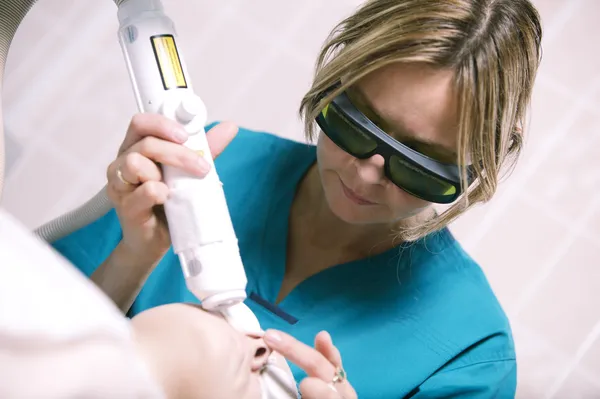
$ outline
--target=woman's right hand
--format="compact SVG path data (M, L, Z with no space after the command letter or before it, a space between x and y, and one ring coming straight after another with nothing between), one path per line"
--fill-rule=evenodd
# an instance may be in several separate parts
M158 164L179 168L199 177L203 177L210 171L210 165L199 155L182 144L187 140L187 134L181 125L159 114L144 113L135 115L131 121L125 138L118 152L118 156L107 168L108 195L116 210L123 232L122 246L126 248L128 254L135 256L139 261L148 264L155 264L168 250L171 244L167 225L162 206L168 198L169 192L167 185L163 182L161 169ZM237 134L237 126L231 123L225 122L214 126L206 135L213 158L218 156Z

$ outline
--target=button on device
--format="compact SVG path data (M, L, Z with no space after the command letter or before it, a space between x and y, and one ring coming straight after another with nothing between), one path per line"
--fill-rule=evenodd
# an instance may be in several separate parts
M176 111L176 116L179 122L183 124L186 124L192 121L195 117L204 113L204 104L198 96L193 95L191 96L184 96L181 101Z
M165 93L165 96L160 111L164 116L183 125L184 129L188 133L190 138L204 131L207 117L207 111L202 99L190 90L173 90Z

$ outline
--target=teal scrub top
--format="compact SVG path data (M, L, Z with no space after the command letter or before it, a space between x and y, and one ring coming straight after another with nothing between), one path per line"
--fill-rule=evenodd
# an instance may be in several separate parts
M464 251L448 230L443 230L411 244L405 244L373 257L334 266L305 280L276 306L275 301L285 272L288 217L297 185L310 166L317 160L314 145L298 143L266 133L240 129L239 134L216 160L217 171L222 181L248 279L246 304L255 312L263 328L279 329L312 346L318 331L327 330L341 352L348 377L360 398L514 398L516 386L516 357L509 322L480 268ZM121 240L121 228L113 209L97 221L54 243L53 247L89 277ZM199 302L187 289L177 258L171 249L151 274L129 312L130 316L159 305L177 302ZM306 374L293 364L292 371L298 383Z

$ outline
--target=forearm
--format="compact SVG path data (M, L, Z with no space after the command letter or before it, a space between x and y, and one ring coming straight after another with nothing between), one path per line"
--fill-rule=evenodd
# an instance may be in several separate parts
M161 257L154 260L143 259L129 252L125 246L120 243L104 262L100 265L92 275L91 279L124 313L128 311L150 274L160 261Z

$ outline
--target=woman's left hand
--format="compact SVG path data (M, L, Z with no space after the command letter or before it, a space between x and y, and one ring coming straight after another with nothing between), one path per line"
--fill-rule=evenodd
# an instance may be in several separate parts
M263 338L269 347L305 371L308 376L300 384L300 391L303 398L310 399L357 399L357 394L346 378L342 365L342 360L339 350L335 347L329 334L323 330L315 337L315 347L313 348L278 330L268 330Z

